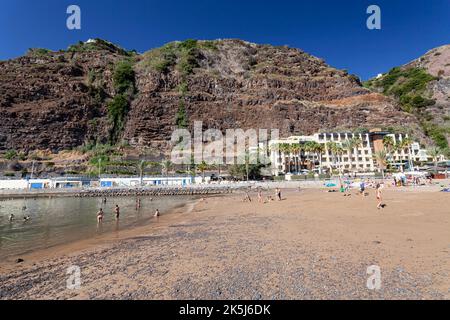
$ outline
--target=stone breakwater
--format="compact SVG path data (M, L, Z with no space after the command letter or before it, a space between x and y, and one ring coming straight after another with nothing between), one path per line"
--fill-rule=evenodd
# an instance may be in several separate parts
M211 187L194 188L190 187L181 187L177 188L162 188L140 189L118 189L96 190L85 190L77 193L72 196L77 197L118 197L141 196L167 196L190 195L212 195L227 194L234 193L232 192L243 188L235 187L236 188L228 187L225 188Z

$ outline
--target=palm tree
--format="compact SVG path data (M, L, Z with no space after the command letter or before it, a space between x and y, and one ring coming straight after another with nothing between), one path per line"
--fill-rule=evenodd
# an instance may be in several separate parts
M356 154L357 170L359 170L359 149L362 145L363 144L362 140L358 137L354 137L356 138L350 139L352 140L353 148L356 149Z
M441 154L442 154L442 150L438 147L432 147L427 150L427 154L431 157L433 158L434 165L435 169L435 173L439 172L438 171L438 159Z
M385 149L375 152L374 157L378 164L378 166L382 173L382 178L384 181L384 171L387 167L388 159L388 154L386 149Z
M337 169L341 172L340 161L341 163L341 157L344 152L344 151L341 145L337 143L332 141L333 142L328 142L325 146L326 151L327 155L330 151L331 155L332 162L336 168ZM330 164L330 172L332 172L332 167Z
M396 151L397 147L392 136L385 136L383 139L383 145L388 155L388 161L392 163L394 161L394 157L393 153Z
M279 151L282 153L284 161L286 162L286 158L288 158L289 170L290 173L291 169L290 165L291 157L291 145L287 143L281 143L279 146Z
M328 155L332 154L331 155L331 159L329 167L330 169L330 173L332 173L332 168L333 170L332 163L335 164L336 164L336 152L337 143L335 142L329 142L325 144L325 153Z
M297 143L290 146L290 150L293 154L294 155L294 159L295 171L299 172L299 156L301 149L300 144Z
M321 168L322 160L322 155L325 149L323 145L317 142L313 141L308 141L310 142L305 143L305 151L309 152L314 154L314 160L316 156L317 156L319 163L319 172L321 175L322 171L322 166Z
M140 179L140 185L143 186L143 175L144 171L148 164L149 163L143 160L138 163L138 167Z
M203 161L198 165L198 169L202 174L202 182L205 182L205 172L208 168L207 162Z
M312 153L315 154L315 150L314 152L316 142L311 141L307 141L309 142L306 142L303 146L304 151L308 153ZM313 156L313 158L315 164L315 159Z
M342 156L344 153L344 149L341 144L336 144L335 148L334 149L334 153L336 154L337 158L339 170L340 174L342 175Z
M384 147L387 152L392 152L394 148L395 144L394 140L393 140L392 136L385 136L383 139L383 143Z
M318 155L319 165L319 174L322 174L322 156L325 150L325 146L323 144L317 143L316 144L314 150L317 155Z
M354 141L353 141L350 139L349 141L348 139L344 141L343 140L342 147L347 153L349 157L350 171L352 170L353 166L353 161L352 161L354 145Z
M173 166L172 162L169 160L164 160L161 164L162 169L165 173L167 182L168 185L168 175Z
M411 150L411 146L413 142L409 137L405 137L407 138L403 138L400 144L401 149L407 149L408 156L409 162L409 169L413 171L414 171L414 167Z

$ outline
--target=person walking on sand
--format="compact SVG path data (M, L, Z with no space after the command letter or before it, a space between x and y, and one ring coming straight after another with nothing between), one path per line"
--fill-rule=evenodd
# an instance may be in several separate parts
M98 224L101 224L103 220L104 214L103 210L104 209L100 208L97 214L97 220Z
M344 196L351 196L351 194L349 190L350 186L348 183L346 183L344 189Z
M379 182L376 186L376 195L378 203L377 205L377 209L381 209L383 208L382 201L382 187L380 183Z
M259 203L263 203L264 202L262 194L262 191L260 190L258 190L258 201Z
M156 218L160 217L160 214L159 209L156 209L154 216Z
M282 200L281 195L281 190L278 188L276 188L276 197L278 201L281 201Z
M118 205L116 205L114 210L115 214L116 221L117 220L119 220L120 214L120 209Z
M360 193L364 198L365 194L365 189L366 187L365 182L363 179L360 184Z

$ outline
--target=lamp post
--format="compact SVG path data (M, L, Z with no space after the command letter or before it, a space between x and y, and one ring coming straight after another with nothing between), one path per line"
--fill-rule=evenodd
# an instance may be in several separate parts
M101 158L99 158L98 163L98 169L99 171L98 170L99 174L99 180L101 177Z

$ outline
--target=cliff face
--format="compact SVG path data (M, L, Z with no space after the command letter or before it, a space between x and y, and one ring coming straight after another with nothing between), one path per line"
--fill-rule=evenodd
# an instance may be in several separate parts
M445 45L431 50L421 57L406 65L405 67L410 67L423 68L430 74L436 78L429 84L427 93L436 101L435 107L435 111L442 116L438 121L442 121L444 116L448 116L450 112L450 45Z
M119 61L128 60L133 65L136 91L130 95L119 137L133 146L166 149L173 130L182 123L192 126L194 121L203 121L205 128L217 128L223 130L230 128L278 128L283 136L295 134L310 134L316 131L379 127L409 127L419 138L423 135L414 116L402 111L394 100L363 88L356 77L330 67L323 61L296 49L253 44L238 40L190 41L172 43L141 55L129 53L105 42L80 44L67 51L51 52L36 50L20 58L0 63L0 150L23 150L49 149L53 152L95 142L107 143L113 126L108 105L118 93L114 78L114 69Z
M428 138L441 148L448 148L448 142L450 135L450 45L445 45L431 50L424 55L413 61L405 65L394 68L387 73L375 79L369 81L364 85L374 91L379 92L398 101L403 110L415 116Z
M55 151L76 147L97 136L101 137L106 135L108 124L104 102L99 101L109 98L112 94L111 79L113 65L121 58L119 54L105 50L85 52L31 52L20 58L0 63L0 150L10 149L21 150L49 149ZM101 74L104 93L94 92L93 87L89 85L89 76L95 73ZM104 95L104 99L99 99L98 95Z

